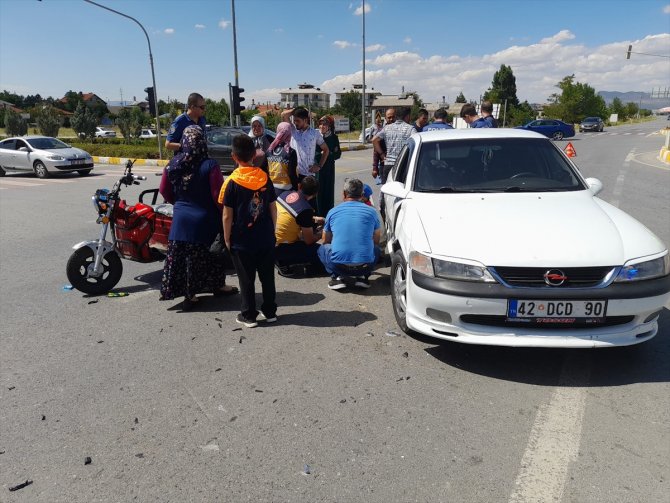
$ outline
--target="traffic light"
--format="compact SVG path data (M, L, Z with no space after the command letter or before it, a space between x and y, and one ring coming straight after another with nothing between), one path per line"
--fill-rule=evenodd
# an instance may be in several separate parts
M148 87L143 90L147 93L147 97L146 100L148 101L150 114L154 118L156 114L155 99L154 87Z
M241 94L245 90L237 86L231 86L231 99L233 115L240 115L242 110L246 108L240 103L246 100Z
M628 47L627 56L626 54L626 59L630 59L632 49L632 45L629 45Z

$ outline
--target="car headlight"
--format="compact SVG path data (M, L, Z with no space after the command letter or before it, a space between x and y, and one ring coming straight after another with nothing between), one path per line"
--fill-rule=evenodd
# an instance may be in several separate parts
M46 156L48 159L56 161L61 161L65 159L65 158L59 155L53 154L51 154Z
M480 264L455 262L432 258L419 252L410 252L410 268L422 274L433 277L438 277L452 280L485 282L497 282L488 271L486 267Z
M650 260L639 262L630 261L623 266L614 282L627 282L653 279L670 274L670 255L666 254L665 256Z

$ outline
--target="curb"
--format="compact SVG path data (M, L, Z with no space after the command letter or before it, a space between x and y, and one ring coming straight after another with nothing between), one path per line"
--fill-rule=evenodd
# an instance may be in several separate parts
M342 146L342 143L340 143L340 147L341 151L349 151L364 150L372 148L372 145L370 144L357 145L353 147L349 146Z
M94 163L108 164L119 165L125 165L130 158L110 157L92 156ZM167 166L169 160L145 159L135 159L134 166L158 166L162 167Z
M658 158L660 161L666 164L670 164L670 129L666 128L666 129L660 131L660 133L666 137L665 144L660 150Z

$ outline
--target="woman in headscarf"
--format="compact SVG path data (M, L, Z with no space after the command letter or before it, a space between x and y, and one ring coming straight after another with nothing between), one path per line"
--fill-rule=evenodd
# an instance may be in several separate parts
M294 149L290 148L291 134L291 124L287 122L280 122L277 127L277 132L275 138L266 151L265 156L268 162L268 172L275 189L277 197L283 192L289 190L297 190L298 185L297 162L297 155Z
M225 269L223 258L210 253L210 247L221 229L222 208L217 201L223 179L219 165L213 160L208 158L207 143L202 129L197 126L189 126L184 131L181 141L181 151L174 156L163 173L159 190L167 202L174 204L173 216L163 274L160 300L170 300L184 295L183 310L190 310L198 300L196 295L203 292L212 292L215 296L237 294L238 288L225 285Z
M248 136L253 140L256 151L253 161L253 166L260 167L267 173L268 168L265 156L272 140L272 138L267 135L265 131L265 121L263 117L259 115L256 115L252 117L250 130Z
M319 191L317 197L317 212L319 216L325 217L330 209L334 208L335 170L335 161L341 157L341 150L338 136L334 133L334 119L330 116L326 115L319 119L319 129L329 149L329 154L323 166L316 175L319 182ZM316 154L315 161L318 165L321 159L321 152L319 149Z

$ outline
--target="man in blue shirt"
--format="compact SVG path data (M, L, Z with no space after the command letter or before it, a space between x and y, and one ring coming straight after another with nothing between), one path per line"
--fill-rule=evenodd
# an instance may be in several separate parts
M445 122L448 114L444 108L440 108L434 112L434 122L427 125L423 128L423 132L435 130L453 129L453 127Z
M344 198L343 202L328 212L322 235L323 244L318 250L318 255L325 268L332 278L328 285L330 289L339 290L347 287L351 283L358 288L369 288L370 284L368 279L379 257L380 253L378 246L381 236L381 226L376 210L361 201L363 193L363 183L357 179L350 179L345 182L343 194Z
M489 122L482 118L478 116L477 112L475 108L472 104L465 104L462 108L460 112L460 117L472 128L490 128L491 126Z
M192 93L188 96L187 103L187 111L176 118L171 125L167 136L165 146L167 150L180 151L181 145L181 139L185 128L189 126L199 126L205 133L206 120L204 116L205 112L205 101L201 94L196 93Z
M493 106L492 102L487 100L481 103L481 115L483 119L489 123L491 128L498 128L498 123L496 119L493 115Z

